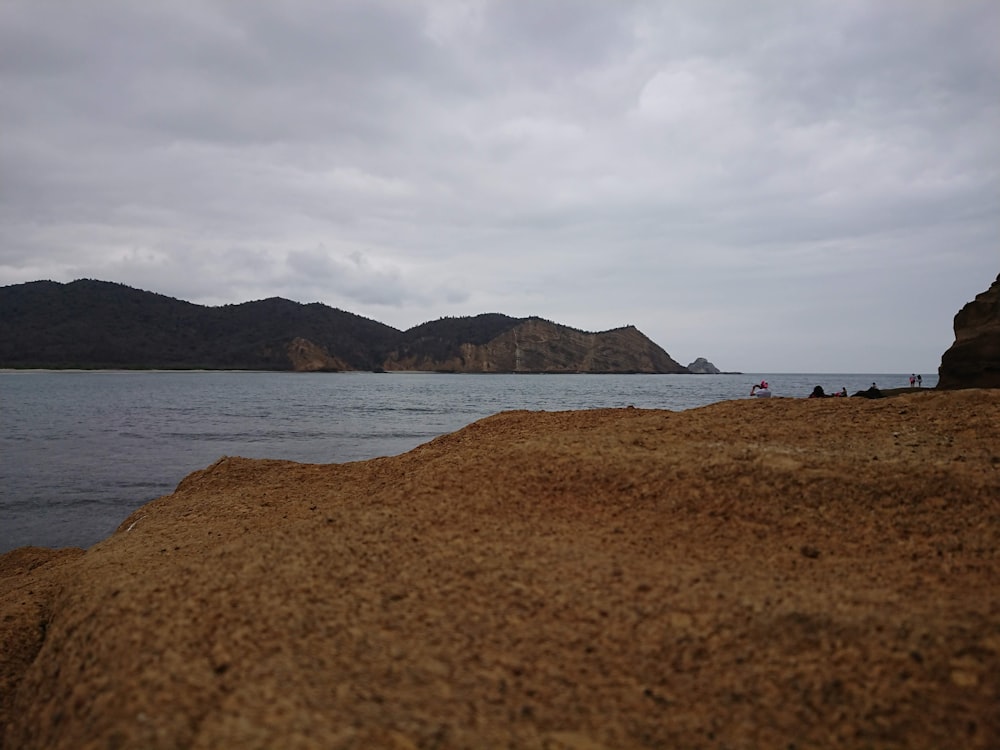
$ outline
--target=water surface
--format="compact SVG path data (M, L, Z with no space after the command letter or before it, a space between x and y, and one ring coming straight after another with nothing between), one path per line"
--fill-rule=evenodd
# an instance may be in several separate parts
M110 534L127 515L147 501L172 491L186 475L227 455L318 463L344 462L398 454L496 412L518 409L551 411L633 406L640 408L681 410L748 396L751 384L766 376L776 396L806 396L817 383L830 392L845 386L851 394L877 381L881 387L905 387L908 375L517 375L460 375L417 373L361 373L315 374L241 372L96 372L0 371L0 552L24 545L88 547ZM936 385L936 376L924 376L924 387Z

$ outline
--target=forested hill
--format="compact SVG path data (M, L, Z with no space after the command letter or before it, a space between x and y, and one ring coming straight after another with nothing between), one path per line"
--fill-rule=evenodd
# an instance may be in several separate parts
M320 304L304 305L278 298L219 307L201 306L110 282L83 280L65 284L44 281L0 288L0 367L243 369L286 370L291 369L287 348L291 340L302 337L337 353L350 369L374 369L401 333L394 328Z
M498 313L431 321L404 332L367 318L318 303L304 304L277 298L211 308L110 282L81 280L65 284L43 281L0 287L0 368L54 368L112 369L123 368L292 370L314 371L361 370L372 371L404 369L469 372L686 372L667 353L631 326L601 333L587 333L536 318L512 318Z

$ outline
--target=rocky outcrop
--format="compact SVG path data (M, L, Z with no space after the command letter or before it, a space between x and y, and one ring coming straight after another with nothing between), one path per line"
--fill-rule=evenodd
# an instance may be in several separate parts
M85 554L24 549L0 557L0 745L6 750L102 748L396 748L609 748L786 747L993 748L1000 746L1000 612L995 595L1000 559L996 498L1000 496L1000 390L927 391L886 399L743 399L678 413L637 409L503 413L400 456L333 465L227 458L186 478L173 494L147 504Z
M721 371L713 364L703 357L699 357L687 366L688 371L694 374L720 374Z
M939 370L938 388L946 389L983 387L988 388L1000 388L1000 274L989 289L979 294L956 314L954 321L955 343L943 354Z
M337 372L352 369L342 360L332 356L323 348L304 338L299 337L288 343L287 352L293 370L299 372Z
M688 371L669 356L666 352L633 326L597 333L584 332L537 318L528 318L484 344L461 343L455 354L442 360L416 352L389 355L384 364L386 370L417 370L480 373L681 373Z

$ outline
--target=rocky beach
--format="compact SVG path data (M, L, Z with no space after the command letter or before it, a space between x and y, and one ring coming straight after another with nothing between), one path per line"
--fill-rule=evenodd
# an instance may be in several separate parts
M773 747L986 748L1000 745L1000 553L1000 391L972 389L902 394L891 398L741 400L680 412L635 409L500 413L399 456L330 466L228 457L186 478L174 492L139 509L110 538L85 551L23 548L0 557L0 736L6 748L742 748Z

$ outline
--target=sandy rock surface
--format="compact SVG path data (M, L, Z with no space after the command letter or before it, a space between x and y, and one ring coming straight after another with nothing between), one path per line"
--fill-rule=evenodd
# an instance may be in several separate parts
M886 399L778 399L731 402L679 413L633 409L496 415L402 456L336 466L227 458L185 479L175 493L140 508L113 536L85 552L25 548L0 557L0 734L4 748L398 748L996 748L1000 741L1000 391L914 393Z

